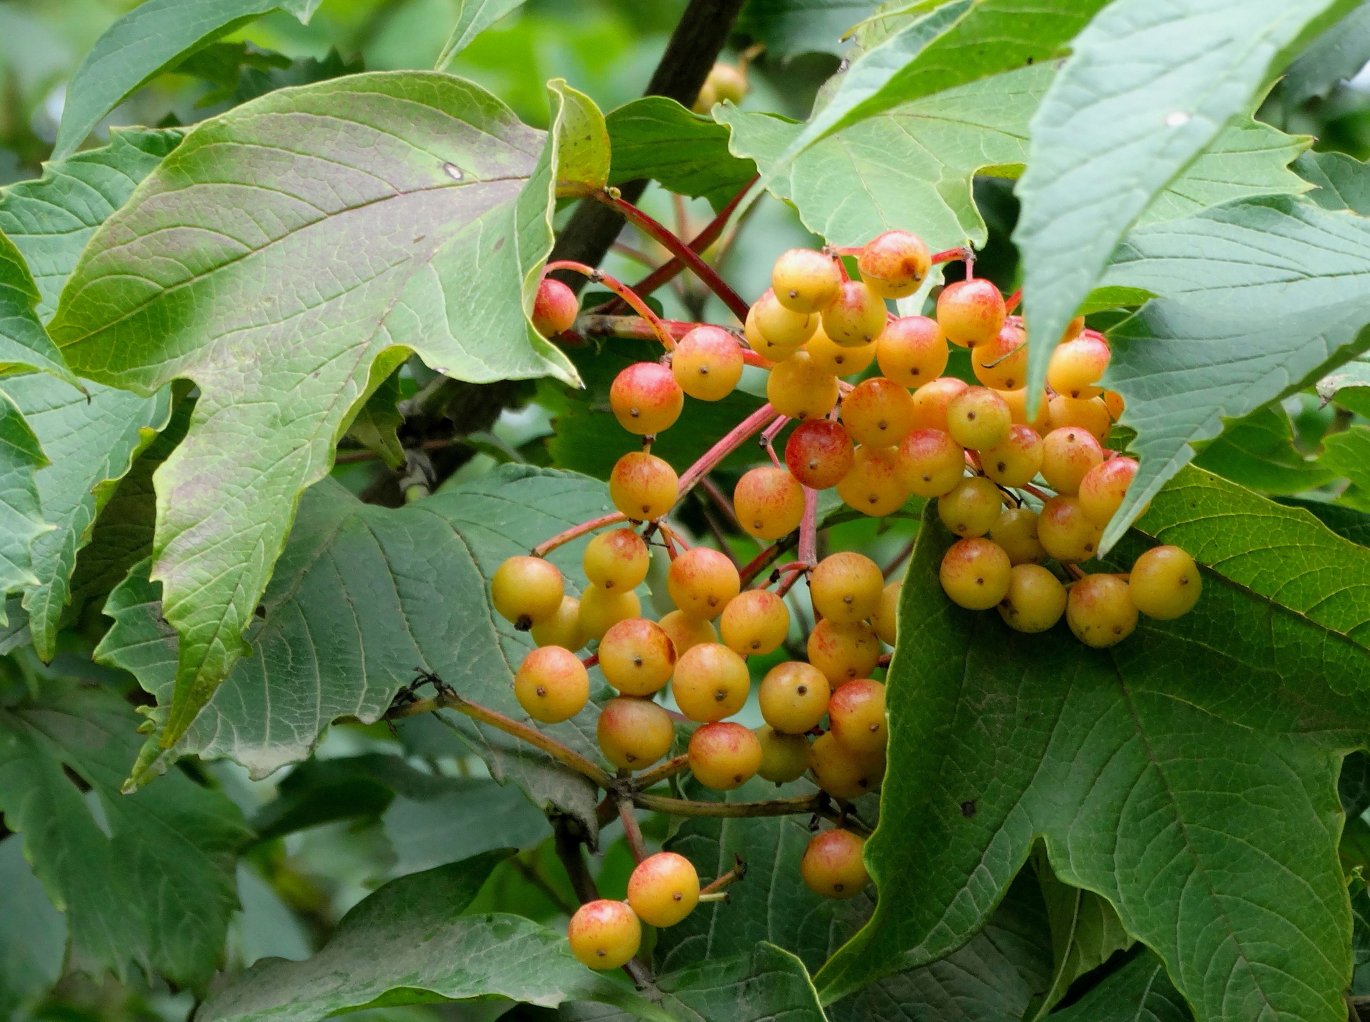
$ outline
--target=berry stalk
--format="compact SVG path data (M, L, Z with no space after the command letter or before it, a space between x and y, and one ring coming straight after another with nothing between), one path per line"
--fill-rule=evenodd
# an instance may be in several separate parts
M615 512L577 524L559 533L533 548L531 556L544 557L553 550L586 534L627 520L623 513Z
M651 325L656 337L669 352L675 348L675 338L662 319L632 290L614 278L598 270L581 263L569 260L559 260L547 263L543 271L549 273L559 270L564 270L582 274L593 283L600 283L624 300L636 312Z
M706 475L749 438L763 428L775 415L774 408L767 402L742 421L716 443L680 476L677 503Z

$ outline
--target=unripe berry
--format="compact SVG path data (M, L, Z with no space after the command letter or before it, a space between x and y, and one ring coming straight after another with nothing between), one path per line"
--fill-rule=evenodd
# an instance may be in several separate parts
M761 762L761 747L757 738L751 731L739 724L724 721L704 724L695 731L688 744L688 759L691 771L697 781L706 787L716 790L729 790L739 787L756 774Z
M561 281L545 276L540 282L535 296L531 317L534 328L545 337L552 337L571 328L579 311L579 302L573 290Z
M837 622L852 622L868 619L878 608L884 582L881 568L869 558L856 552L839 552L824 558L813 568L809 580L811 598L814 608L822 617Z
M1042 465L1045 450L1042 438L1029 426L1015 423L1010 426L1007 439L1002 443L980 451L981 466L987 477L1002 486L1013 488L1025 485L1036 476Z
M839 387L837 378L817 367L807 353L800 352L771 369L766 386L767 399L778 414L797 419L822 418L837 404Z
M751 589L742 592L728 603L719 620L719 628L724 644L741 655L764 655L777 649L787 636L789 625L789 613L783 599L766 589Z
M560 646L573 651L581 648L587 640L579 619L579 610L580 602L578 598L567 595L563 599L556 613L532 626L530 634L537 646Z
M641 920L656 927L673 926L691 913L698 903L700 891L698 874L689 860L674 852L661 852L647 857L633 870L627 885L627 902Z
M1121 418L1125 409L1125 400L1120 393L1110 390L1104 390L1100 398L1103 402L1113 422L1118 422Z
M764 720L777 731L789 734L802 734L817 726L827 711L831 687L822 672L810 664L796 661L788 661L775 666L763 677L758 693L760 711Z
M852 347L838 345L831 340L820 326L803 347L817 369L835 376L851 376L862 372L874 361L877 348L875 343Z
M681 712L692 720L704 722L718 721L736 714L744 705L750 690L750 675L745 662L737 653L722 644L713 643L693 646L679 657L671 684L671 691Z
M959 606L974 610L989 609L1001 601L1008 592L1011 568L1008 556L1003 549L990 540L976 537L959 540L950 547L944 555L939 572L939 580L948 597Z
M1066 612L1067 622L1071 630L1082 643L1095 648L1106 648L1124 639L1134 631L1138 620L1138 612L1130 596L1128 584L1114 575L1092 574L1076 581L1070 586Z
M971 347L994 338L1004 326L1007 314L1002 294L992 283L982 278L953 282L944 287L937 300L936 317L950 342L963 347Z
M1077 493L1081 482L1086 473L1104 460L1103 449L1093 435L1078 427L1067 427L1050 431L1043 438L1043 458L1041 473L1047 484L1060 494L1073 495Z
M677 655L677 659L689 649L700 644L718 642L718 633L711 621L692 617L677 609L662 616L658 623L670 639Z
M619 458L611 472L609 482L610 497L617 510L632 520L655 520L668 512L677 499L679 483L676 473L666 461L653 455L637 451L627 453Z
M931 255L927 246L920 237L907 231L891 230L878 235L864 246L857 255L857 266L863 281L882 298L895 299L913 295L925 279L931 264Z
M953 377L940 377L924 384L912 393L914 404L914 429L936 429L946 432L948 428L947 417L947 409L951 402L969 388L965 382Z
M671 357L671 370L676 381L686 395L699 400L718 401L732 393L741 378L744 364L741 348L733 335L719 327L704 325L690 330L678 343Z
M822 326L828 337L835 343L842 346L858 347L877 341L886 324L887 312L884 302L879 295L866 284L858 281L843 282L836 298L822 313Z
M815 489L825 489L836 485L849 472L854 460L854 451L850 437L843 425L820 417L800 423L790 435L785 448L785 462L791 473L800 484Z
M875 447L863 446L856 450L851 468L836 487L839 496L850 507L871 517L883 517L899 509L907 501L908 493L901 480L899 448L893 447Z
M1008 323L991 339L975 346L971 353L972 368L975 376L983 385L1000 391L1013 390L1024 386L1027 374L1028 351L1025 330L1015 323Z
M848 899L860 894L869 882L869 876L862 860L864 839L846 830L834 829L816 834L811 838L800 864L801 877L808 888L819 896L837 899Z
M1000 395L1010 407L1012 422L1031 426L1038 434L1043 434L1053 428L1050 419L1048 398L1045 391L1040 392L1036 414L1029 416L1027 410L1027 391L1026 388L999 391Z
M1087 517L1101 527L1106 525L1120 506L1139 467L1134 459L1120 456L1101 463L1089 470L1081 480L1078 494L1081 507Z
M904 438L899 449L898 476L901 483L912 493L924 497L940 497L955 488L965 475L965 451L942 429L915 429Z
M1191 610L1200 596L1202 585L1201 577L1193 558L1181 548L1171 545L1161 545L1146 551L1134 563L1129 580L1129 589L1133 603L1141 612L1152 618L1163 620L1178 618Z
M683 408L684 395L671 370L658 362L638 362L628 366L619 372L610 388L610 407L619 423L625 430L638 435L653 435L667 429L676 422Z
M699 619L712 620L722 613L724 608L740 591L740 578L737 568L725 554L708 547L698 546L680 554L671 563L667 577L668 594L676 607Z
M830 731L809 744L809 763L815 782L824 791L836 798L850 800L878 790L886 770L885 753L858 753L838 743Z
M583 569L590 583L606 590L623 590L634 589L645 580L650 566L650 554L646 543L635 531L624 528L598 534L588 543L582 558Z
M1102 397L1076 398L1058 394L1049 401L1048 415L1052 429L1067 427L1083 428L1094 436L1102 444L1108 437L1113 421Z
M882 642L891 646L895 645L897 634L897 613L903 582L894 581L887 584L882 591L881 600L876 612L871 619L871 623Z
M743 69L719 60L714 64L706 79L706 85L712 93L714 102L730 102L736 105L745 97L749 90L745 72Z
M789 344L776 344L762 332L759 326L757 307L755 303L745 318L743 332L744 338L752 350L771 362L778 363L788 359L798 352L804 349L804 340ZM796 336L802 336L802 332L798 332Z
M989 538L1003 548L1013 566L1028 563L1039 563L1047 558L1047 554L1040 542L1037 535L1038 513L1025 507L1002 510L997 522L990 529Z
M947 407L947 430L955 441L963 447L979 451L997 446L1008 439L1011 422L1011 412L1009 406L997 392L983 387L969 387L950 401Z
M802 486L787 469L771 466L762 466L748 470L738 481L733 494L735 514L742 529L754 537L765 540L777 539L797 529L803 516L804 502Z
M1077 497L1059 495L1046 501L1039 514L1037 529L1039 542L1050 556L1062 562L1080 562L1088 560L1095 555L1102 532L1102 528L1086 516Z
M806 644L806 654L810 663L821 671L831 684L839 684L853 679L867 677L877 665L880 654L880 641L873 628L865 622L839 623L823 618L813 627Z
M984 536L998 520L1003 506L1003 494L994 483L982 476L966 477L949 492L937 500L938 516L948 529L960 537Z
M649 699L621 696L610 700L603 705L596 726L597 742L605 758L614 766L622 769L641 770L658 761L669 752L674 740L674 725L667 710Z
M597 651L600 666L606 681L621 693L628 696L648 696L663 688L671 676L676 660L675 649L665 631L655 622L641 618L630 618L615 623L605 632Z
M591 585L582 592L579 611L579 622L582 632L590 639L601 639L613 625L621 621L641 617L641 601L634 590L607 590Z
M791 349L801 345L812 337L820 322L817 316L793 311L780 303L773 292L768 289L752 304L747 318L764 339L768 346Z
M808 739L802 735L781 733L766 724L755 731L763 755L756 775L777 784L785 783L799 779L808 768Z
M1008 593L998 606L999 615L1011 628L1024 633L1038 633L1053 627L1066 610L1067 591L1053 573L1038 564L1024 563L1012 567Z
M1096 335L1084 335L1058 345L1051 354L1047 372L1047 383L1057 393L1076 398L1086 398L1098 395L1101 389L1095 385L1103 375L1109 364L1111 352L1106 341Z
M777 301L792 311L804 314L819 313L834 301L838 294L842 281L841 273L834 259L814 249L790 249L777 258L772 271L772 289Z
M534 624L550 618L557 613L564 595L564 582L560 570L543 558L528 556L515 556L504 560L496 570L491 580L492 605L500 615L514 624L516 629L526 631Z
M842 401L841 413L842 421L852 438L861 445L884 446L898 444L913 427L913 399L903 386L882 377L873 377L858 384Z
M886 746L887 738L885 715L885 686L878 681L870 679L857 679L845 683L832 692L828 705L831 732L835 740L846 749L862 754L872 754L882 752Z
M908 316L889 321L876 343L876 356L882 375L904 387L915 388L936 379L945 371L949 358L949 351L946 338L936 320L922 316Z
M557 723L575 716L588 703L589 693L588 672L574 653L562 647L548 646L532 649L525 657L514 678L514 693L520 705L529 716L542 723Z
M589 968L601 971L618 968L627 963L638 951L641 941L641 925L637 915L625 902L602 899L583 904L570 919L567 932L569 948L576 959Z

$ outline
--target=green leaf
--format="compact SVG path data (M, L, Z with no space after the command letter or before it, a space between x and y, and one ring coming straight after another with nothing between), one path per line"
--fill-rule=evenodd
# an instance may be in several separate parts
M1200 0L1162 7L1149 0L1114 0L1072 41L1072 52L1033 116L1027 169L1016 190L1023 206L1013 236L1023 261L1023 307L1033 321L1035 341L1030 352L1029 392L1041 390L1049 356L1066 325L1100 277L1115 247L1160 192L1217 138L1227 121L1251 108L1275 59L1326 12L1346 9L1350 0L1255 0L1239 5Z
M1365 65L1365 56L1370 47L1370 6L1359 4L1309 44L1287 68L1278 88L1278 98L1289 106L1296 106L1314 97L1325 98L1341 80L1352 78Z
M1291 495L1323 486L1337 476L1336 472L1297 451L1294 447L1290 417L1277 403L1263 407L1227 425L1219 437L1205 447L1195 459L1195 464L1249 488L1269 494Z
M1138 509L1193 455L1193 443L1219 435L1223 418L1238 418L1318 377L1329 363L1370 345L1370 336L1356 337L1370 317L1358 287L1370 282L1370 220L1345 212L1329 212L1301 199L1271 199L1219 207L1195 217L1136 229L1119 250L1107 280L1144 288L1160 296L1111 333L1114 355L1105 380L1124 395L1128 404L1120 421L1138 434L1132 447L1141 467L1124 501L1104 534L1103 550L1115 543Z
M5 891L5 911L0 914L0 1018L19 1019L27 1017L25 1009L51 986L61 975L67 940L66 918L53 906L23 855L23 839L12 836L0 841L0 890Z
M394 470L401 470L406 465L406 455L397 433L405 420L398 407L402 394L400 375L396 370L373 388L368 388L371 392L347 428L347 436L378 456L383 463Z
M804 127L766 114L743 112L732 106L717 107L713 115L732 129L731 151L754 160L769 180L768 189L795 205L805 225L834 245L860 245L888 228L915 230L935 249L985 242L988 234L971 192L976 175L1017 177L1027 157L1027 125L1053 78L1052 67L1040 63L908 102L829 136L805 149L789 164L786 155ZM1249 196L1304 190L1307 183L1284 168L1305 143L1245 118L1231 122L1212 148L1176 179L1148 217L1164 219L1205 204Z
M386 1005L497 997L551 1008L567 1000L591 1000L620 1005L644 1018L674 1022L672 1017L626 987L588 970L571 957L564 936L521 917L501 914L462 915L495 866L509 854L502 850L388 882L346 915L328 944L311 958L297 963L275 958L260 962L213 994L196 1015L197 1022L307 1022L383 1000Z
M249 636L254 656L240 660L173 752L235 759L258 777L308 757L323 730L337 718L378 721L418 666L433 671L471 700L524 719L512 692L512 674L531 641L494 615L488 600L488 580L504 557L520 553L569 526L604 513L608 505L604 484L583 477L510 465L398 510L363 504L331 480L307 491L297 522ZM174 685L178 638L161 618L156 585L148 582L145 568L114 591L105 612L116 621L96 652L97 658L131 671L164 708ZM549 804L580 819L594 833L594 792L589 783L496 731L478 729L458 715L459 732L486 758L497 778L515 780L539 807ZM594 708L547 731L596 758ZM579 564L583 541L559 550L552 557L575 587L584 583Z
M95 44L71 79L52 156L61 160L72 153L108 113L126 97L160 73L172 68L189 54L267 12L282 8L306 23L320 0L147 0L114 23Z
M1340 495L1339 502L1362 511L1370 511L1370 427L1357 425L1338 433L1329 434L1324 440L1324 449L1319 461L1320 465L1350 481L1350 486Z
M1318 381L1315 388L1323 402L1334 402L1350 411L1370 418L1370 358L1362 356L1347 362Z
M1342 992L1350 976L1350 914L1335 845L1343 823L1335 785L1345 750L1364 742L1370 715L1370 551L1344 541L1301 512L1285 508L1199 470L1189 469L1160 495L1123 552L1131 557L1153 541L1181 545L1203 566L1204 594L1193 613L1173 622L1144 622L1133 637L1109 650L1087 650L1062 627L1033 637L1010 632L994 614L974 614L950 605L933 579L950 536L932 522L924 524L903 590L900 621L920 624L904 631L887 679L891 761L882 797L882 821L866 850L881 895L872 923L817 976L825 1001L881 975L945 955L978 930L1040 838L1060 880L1107 897L1129 934L1152 947L1200 1019L1275 1017L1343 1022Z
M501 847L531 848L551 834L547 819L515 788L501 785L488 778L431 777L416 773L407 777L381 818L382 827L396 854L395 873L405 874L420 871Z
M1164 965L1152 955L1142 951L1069 1007L1050 1016L1062 1022L1191 1022L1194 1016L1167 976Z
M23 412L50 462L35 477L44 518L55 527L33 542L33 571L38 580L24 593L23 606L28 613L33 642L40 657L49 661L55 653L59 622L70 597L70 582L79 550L89 541L94 520L138 455L167 423L171 404L169 391L164 389L148 397L92 383L87 394L54 377L31 375L0 380L0 389L7 393Z
M1294 164L1294 170L1316 187L1307 196L1319 205L1331 210L1350 209L1364 216L1370 216L1370 167L1342 153L1330 152L1306 152ZM1365 7L1365 11L1370 14L1370 7Z
M738 30L765 42L768 53L781 58L807 52L840 53L845 48L841 38L857 24L874 13L879 6L878 0L751 0L745 6L738 22Z
M693 197L704 197L718 212L756 175L756 166L749 160L736 158L728 151L729 130L708 118L693 113L675 101L661 97L647 97L633 101L610 112L606 118L611 143L612 165L608 183L618 185L637 179L657 180L669 191Z
M748 953L710 959L661 977L656 984L663 995L661 1006L672 1018L686 1022L709 1022L725 1018L732 1022L773 1022L782 1018L788 1022L827 1022L804 964L789 951L762 941ZM634 1015L585 1005L574 1005L562 1012L562 1017L575 1022L606 1022L632 1019Z
M76 381L61 354L48 336L35 311L40 296L22 255L11 240L0 231L0 374L17 367L40 369L76 386Z
M128 704L111 692L70 682L45 684L41 702L0 708L0 804L7 826L23 838L26 854L53 901L64 911L71 937L70 962L75 968L98 975L109 967L122 979L129 975L129 963L160 973L177 984L201 987L219 964L229 917L237 905L234 872L235 853L247 835L238 811L228 799L175 772L155 789L129 797L119 794L120 782L137 749L136 718Z
M1370 515L1347 507L1322 500L1293 498L1281 498L1280 502L1288 506L1305 510L1332 531L1346 539L1361 546L1370 546Z
M45 164L42 178L0 188L0 230L4 231L23 254L39 292L38 315L46 321L55 309L60 291L97 227L127 200L136 185L178 145L184 133L181 129L144 130L129 129L112 131L109 145Z
M811 893L799 879L799 864L812 833L804 819L782 817L735 820L692 816L682 821L667 847L691 859L705 879L727 871L740 856L747 865L746 877L731 886L727 904L702 906L676 926L659 932L655 958L661 968L678 971L742 953L764 941L781 942L811 968L817 968L869 916L871 900L863 896L844 902L827 901ZM1050 984L1051 960L1041 938L1047 921L1037 884L1029 877L1016 884L983 930L945 960L886 977L829 1007L830 1016L839 1022L908 1017L971 1022L992 1018L1020 1019L1033 997L1040 997ZM728 802L775 797L775 787L756 780L721 797ZM796 794L809 785L793 785Z
M445 70L456 56L462 50L482 31L500 19L522 6L524 0L457 0L455 21L452 31L435 64L435 70Z
M1055 963L1051 986L1031 1017L1034 1022L1045 1017L1067 993L1072 983L1108 960L1115 952L1128 948L1132 943L1116 913L1106 900L1098 895L1063 883L1053 873L1041 848L1035 850L1033 863L1045 903Z
M66 289L50 330L76 369L105 383L149 392L178 377L191 377L201 388L189 434L160 471L155 577L164 584L164 614L183 637L175 694L160 740L168 748L183 733L245 648L241 637L284 543L301 491L327 473L336 442L371 380L415 352L447 375L474 381L554 374L573 381L569 362L533 331L528 318L540 264L551 244L550 213L562 121L548 137L522 126L498 100L471 84L435 72L360 75L271 94L197 127L96 235ZM194 260L164 260L169 224L196 251Z
M5 391L0 390L0 626L8 622L3 596L39 583L34 567L33 549L36 541L53 529L43 518L35 473L49 464L38 440L20 408Z

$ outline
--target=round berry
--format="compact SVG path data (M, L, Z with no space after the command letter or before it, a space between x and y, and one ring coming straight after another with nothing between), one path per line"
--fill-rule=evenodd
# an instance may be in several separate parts
M1077 427L1066 427L1048 432L1043 438L1043 458L1041 473L1047 484L1060 494L1073 495L1077 493L1081 482L1086 473L1104 460L1103 450L1096 438L1087 431Z
M881 296L862 281L848 281L843 283L836 298L822 313L822 326L829 339L841 346L860 347L877 341L885 326L887 318L887 309Z
M1013 390L999 390L1000 395L1010 407L1012 422L1029 425L1041 435L1053 427L1050 419L1048 397L1045 391L1039 392L1039 400L1036 413L1029 416L1027 409L1027 388L1020 388Z
M1078 495L1081 507L1087 517L1101 527L1106 525L1120 506L1139 466L1135 459L1119 456L1103 462L1090 469L1081 479Z
M820 369L806 352L800 352L770 369L766 388L767 399L778 414L797 419L811 419L823 417L836 405L839 393L839 385L836 377Z
M1037 564L1023 563L1012 567L1008 593L998 606L1000 617L1014 630L1025 633L1038 633L1053 627L1066 610L1067 592L1061 582L1047 569Z
M1028 351L1025 330L1015 323L1008 323L991 339L975 346L971 353L972 370L975 376L983 385L999 391L1012 390L1023 387L1027 376Z
M1041 562L1048 556L1038 538L1037 530L1039 517L1037 512L1025 507L1019 507L1003 510L989 532L989 538L1005 550L1012 565Z
M626 902L601 899L582 905L570 919L567 932L569 947L574 957L584 965L595 970L609 970L621 967L635 956L640 946L642 933L639 918Z
M699 619L712 620L720 615L724 608L740 591L740 577L737 569L727 555L708 547L698 546L678 555L671 563L667 576L667 589L671 600L677 608Z
M814 249L790 249L777 258L772 270L772 290L778 302L792 311L804 314L819 313L836 299L842 283L842 275L834 259Z
M663 688L673 672L676 659L675 649L665 631L655 622L642 618L630 618L618 622L609 627L600 642L597 652L600 667L607 682L621 693L628 696L648 696Z
M715 102L730 102L736 105L746 96L749 90L745 70L722 61L714 63L706 79L706 86L711 90Z
M739 479L733 494L734 508L738 523L745 532L759 539L773 541L797 529L803 516L804 502L802 486L787 469L771 466L761 466L749 470Z
M822 673L810 664L796 661L788 661L775 666L763 677L758 694L760 710L764 721L777 731L789 734L802 734L817 726L827 711L830 691L829 683Z
M845 426L827 419L819 418L800 423L790 435L785 448L785 462L791 473L802 485L815 489L824 489L834 486L843 479L850 470L854 459L853 445Z
M771 362L778 363L788 359L804 348L804 342L800 341L792 344L777 344L761 332L758 322L755 304L744 321L743 335L750 348ZM796 334L802 333L796 330Z
M873 377L860 383L844 397L841 408L842 421L851 437L860 445L885 446L899 443L913 427L913 399L906 388L883 377Z
M947 410L952 400L968 389L968 384L954 377L940 377L923 384L911 394L914 401L914 429L936 429L946 432L948 428Z
M913 494L924 497L940 497L954 489L964 477L966 468L965 451L942 429L915 429L904 438L899 449L898 477L901 483Z
M853 679L867 677L876 667L880 654L880 641L872 626L865 622L839 623L824 618L813 627L806 644L806 654L810 664L819 669L831 684L839 684Z
M698 400L718 401L732 393L741 378L744 362L740 345L733 335L719 327L706 325L693 328L680 339L671 357L671 371L677 383L685 394Z
M823 897L838 899L848 899L860 894L868 884L870 878L862 860L864 839L846 830L834 829L815 834L810 840L800 864L801 878L810 890Z
M854 552L839 552L824 558L813 568L809 580L810 593L814 609L824 618L837 622L852 622L868 619L878 608L884 581L880 567L868 557Z
M963 447L979 451L998 446L1008 439L1011 423L1011 410L998 392L982 387L969 387L953 398L946 407L947 430L955 441Z
M980 462L985 475L998 484L1010 488L1023 486L1036 476L1042 465L1045 450L1042 437L1028 425L1015 423L1010 426L1007 439L1002 443L980 451Z
M661 616L658 624L670 639L677 655L677 659L689 649L697 645L718 642L718 633L711 621L693 617L678 609Z
M773 292L769 289L758 298L749 311L748 320L755 323L755 328L770 346L793 349L802 344L812 337L819 322L818 316L793 311L780 303Z
M514 676L514 692L519 704L530 717L542 723L557 723L575 716L588 703L589 693L588 673L578 657L571 651L556 645L531 649Z
M755 731L761 750L761 762L756 775L777 784L781 784L796 780L808 769L808 740L804 735L781 733L766 724Z
M537 623L551 618L559 609L564 595L564 581L560 569L543 558L528 556L514 556L502 562L491 579L492 605L501 616L513 623L518 630L527 630Z
M889 321L876 343L876 358L882 375L894 382L908 388L918 387L939 377L945 370L950 356L946 338L936 320L922 316L908 316Z
M944 591L953 602L962 607L974 610L989 609L1001 601L1008 592L1011 568L1008 556L1003 549L990 540L978 537L959 540L950 547L944 555L939 572L939 580Z
M610 497L617 510L632 520L655 520L668 512L677 499L679 484L678 476L668 463L659 457L643 452L629 452L619 458L611 472L609 480Z
M579 302L573 290L563 282L545 276L540 282L535 296L531 317L534 328L545 337L552 337L571 328L579 311Z
M838 743L830 731L809 744L809 763L815 782L824 791L838 799L852 800L878 790L886 770L885 753L858 753Z
M877 348L875 343L852 347L838 345L831 340L820 326L803 347L815 367L834 376L851 376L862 372L874 361Z
M745 662L736 652L721 644L711 643L693 646L679 657L671 683L671 692L681 712L692 720L704 722L718 721L736 714L746 702L750 689L750 675Z
M1181 548L1173 545L1161 545L1146 551L1134 563L1129 579L1129 588L1134 606L1149 617L1162 620L1170 620L1188 613L1195 605L1200 595L1202 586L1201 577L1193 558Z
M1095 555L1103 529L1086 516L1077 497L1059 495L1046 501L1039 513L1037 528L1038 539L1045 551L1052 557L1063 562L1080 562L1088 560Z
M684 394L671 369L657 362L639 362L628 366L619 372L610 388L610 407L619 423L625 430L638 435L653 435L673 426L683 408Z
M634 589L645 580L650 566L650 555L646 542L632 529L617 529L599 534L589 541L582 558L582 566L588 580L594 585L607 590L623 590Z
M871 623L881 641L887 645L895 645L897 634L897 622L898 608L903 582L894 581L887 584L882 591L880 603L875 614L871 617Z
M926 277L931 264L931 255L927 246L920 237L907 231L891 230L878 235L864 246L857 255L857 267L864 282L883 299L896 299L911 296L917 291Z
M996 485L984 476L974 476L965 478L937 501L937 511L942 522L951 531L961 537L984 536L998 520L1003 504L1003 495Z
M901 479L901 460L898 448L862 446L855 451L852 467L837 485L837 493L848 506L868 516L883 517L901 508L907 499L908 492Z
M601 639L614 624L629 619L641 617L641 601L634 590L605 590L591 584L582 592L579 610L579 623L582 631L588 638Z
M1097 396L1102 389L1095 385L1103 375L1109 364L1111 352L1107 342L1097 335L1083 335L1060 344L1053 350L1048 364L1047 383L1056 393L1075 398L1087 398Z
M630 876L627 887L627 903L641 920L655 927L668 927L680 922L693 911L699 901L700 885L697 872L688 859L674 852L661 852L649 856L639 863Z
M1047 407L1051 428L1076 427L1083 428L1096 438L1101 444L1105 442L1111 429L1113 420L1102 397L1076 398L1058 394L1051 399Z
M1105 574L1093 574L1077 580L1070 586L1066 612L1067 622L1071 630L1081 642L1094 648L1105 648L1113 645L1130 635L1136 628L1138 613L1130 595L1128 583L1113 575Z
M869 679L858 679L846 682L833 691L828 706L831 733L839 744L856 753L871 754L883 751L887 741L885 713L885 686L879 682Z
M532 626L530 634L537 646L559 646L575 651L585 645L587 638L582 629L579 618L579 610L580 602L578 598L569 595L564 596L556 613Z
M947 284L937 298L936 317L948 339L953 343L963 347L971 347L993 339L1005 325L1007 314L1002 293L990 282L980 277Z
M723 721L704 724L693 733L688 744L688 759L691 771L697 781L706 787L716 790L729 790L739 787L756 774L761 762L761 746L755 734L741 725L732 722Z
M615 767L631 770L641 770L655 763L669 752L674 741L674 726L667 710L650 699L622 696L610 700L603 705L596 726L597 742L605 758Z
M719 620L719 628L724 644L741 655L765 655L777 649L785 639L789 629L789 613L783 599L766 589L751 589L742 592L727 604Z

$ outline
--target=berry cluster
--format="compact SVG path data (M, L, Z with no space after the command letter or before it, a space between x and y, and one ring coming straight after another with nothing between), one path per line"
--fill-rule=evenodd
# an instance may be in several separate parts
M934 316L891 316L886 301L915 295L935 261L971 257L965 249L933 254L916 235L890 230L857 250L788 250L773 264L772 285L748 310L741 334L710 325L665 324L616 281L610 286L650 324L668 351L660 361L634 363L620 372L609 391L612 414L643 444L613 465L608 491L618 513L586 523L500 565L491 583L494 608L537 642L515 674L514 693L527 715L544 724L568 720L588 703L593 665L617 693L598 714L597 736L602 755L627 778L669 755L679 721L692 728L683 762L703 787L730 791L755 775L780 784L808 775L837 806L836 827L814 834L800 866L804 882L821 896L852 897L869 882L850 801L878 789L884 774L887 735L883 683L875 677L894 645L900 582L886 584L881 567L856 551L816 557L816 491L833 488L845 504L869 516L889 516L914 495L936 499L941 522L958 537L941 560L940 584L953 602L971 609L997 608L1009 628L1043 632L1064 616L1074 634L1091 647L1109 646L1132 632L1139 612L1170 619L1192 608L1201 587L1193 560L1177 547L1157 547L1139 557L1128 576L1083 571L1138 469L1135 461L1103 447L1123 402L1098 384L1111 357L1107 341L1077 318L1054 351L1037 414L1028 417L1026 326L995 285L970 276L941 290ZM700 899L699 876L679 854L663 853L640 858L625 901L594 900L577 911L569 930L573 953L594 969L621 966L637 952L641 920L662 927L682 920ZM753 538L777 543L743 570L724 551L686 543L666 518L683 495L727 453L758 432L771 461L742 474L731 496L737 522ZM687 399L718 402L737 387L748 364L766 371L766 403L682 475L651 450L654 437L676 424ZM754 731L733 720L753 693L748 659L780 650L792 630L787 592L806 578L815 621L802 658L787 659L766 671L755 691L764 725ZM572 328L578 311L571 291L548 277L537 295L533 321L549 336ZM669 610L657 621L644 616L638 589L648 577L652 546L666 551ZM589 532L581 563L589 585L577 598L545 553ZM953 345L968 349L977 387L945 374ZM798 560L766 572L770 556L798 531ZM778 458L771 443L790 422L796 423ZM607 277L576 264L561 264L604 281ZM656 700L667 689L678 713ZM856 280L841 256L855 256Z

